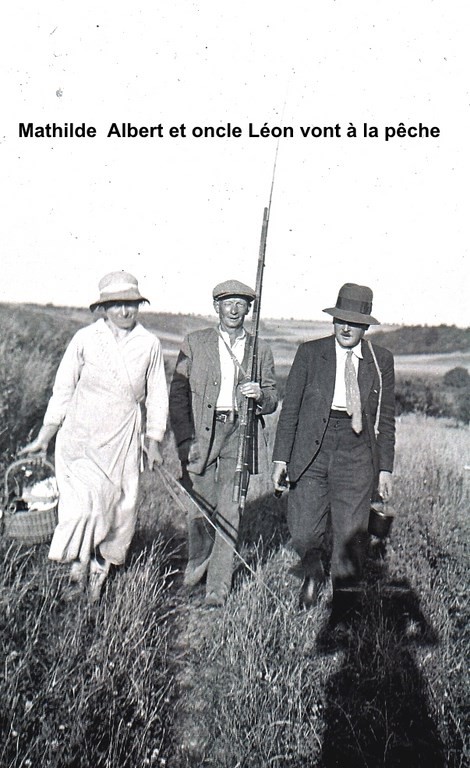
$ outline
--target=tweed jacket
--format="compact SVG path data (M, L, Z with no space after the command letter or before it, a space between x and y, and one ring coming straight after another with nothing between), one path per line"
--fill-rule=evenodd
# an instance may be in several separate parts
M215 328L208 328L190 333L185 337L179 354L170 388L170 420L177 445L188 439L193 439L189 456L189 468L196 474L203 472L208 457L213 427L213 419L221 383L221 373L219 351L219 336ZM263 394L263 400L256 410L257 416L274 412L277 405L277 393L272 352L269 346L259 339L258 346L256 381L260 384ZM243 397L237 390L238 409L240 408ZM247 348L241 365L246 369L247 364ZM243 378L239 372L239 382Z
M334 394L336 367L335 336L331 336L307 342L299 347L287 380L285 397L279 419L272 459L287 462L290 481L296 482L318 453L326 429ZM374 344L373 348L382 376L382 395L377 437L374 430L379 398L380 380L373 357L366 341L361 340L363 358L359 361L358 378L363 416L363 422L371 448L374 468L377 475L380 470L393 471L395 432L394 363L392 354L387 350Z

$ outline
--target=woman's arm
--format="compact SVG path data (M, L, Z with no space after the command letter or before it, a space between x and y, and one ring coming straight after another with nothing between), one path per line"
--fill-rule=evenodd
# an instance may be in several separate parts
M47 426L43 425L40 430L36 439L32 441L19 451L19 455L34 453L47 453L49 443L56 433L59 427L51 424Z
M76 388L84 362L82 342L79 331L73 338L69 344L60 363L57 371L52 394L47 407L42 426L36 438L28 444L19 452L20 454L46 452L50 441L58 431L65 417L68 407Z

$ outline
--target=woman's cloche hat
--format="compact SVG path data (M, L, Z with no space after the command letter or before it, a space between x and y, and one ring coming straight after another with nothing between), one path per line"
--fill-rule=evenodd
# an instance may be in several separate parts
M115 271L105 275L99 282L98 287L100 294L100 299L89 306L92 311L99 306L109 302L120 301L136 301L149 303L149 300L142 296L140 293L137 279L130 273L123 271Z
M370 288L352 283L346 283L340 289L335 307L324 309L323 311L342 321L370 325L380 324L380 321L371 316L373 293Z

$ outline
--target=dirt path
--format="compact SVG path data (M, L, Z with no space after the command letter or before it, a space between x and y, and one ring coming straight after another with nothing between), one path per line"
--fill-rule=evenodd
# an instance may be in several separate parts
M212 609L204 606L204 585L189 594L182 587L181 592L182 601L175 627L175 677L177 692L176 718L173 733L177 759L176 765L202 766L206 749L211 735L204 724L204 712L208 702L203 692L207 690L208 678L215 676L213 665L200 665L200 659L204 657L204 649L210 642L214 620L221 609ZM202 674L205 684L201 685Z

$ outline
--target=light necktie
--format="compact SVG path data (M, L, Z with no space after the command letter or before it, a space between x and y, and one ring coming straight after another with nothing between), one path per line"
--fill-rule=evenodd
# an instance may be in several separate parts
M356 373L352 357L353 351L348 349L345 365L345 378L346 400L346 408L348 413L352 418L352 428L358 435L362 430L362 413L359 387Z

